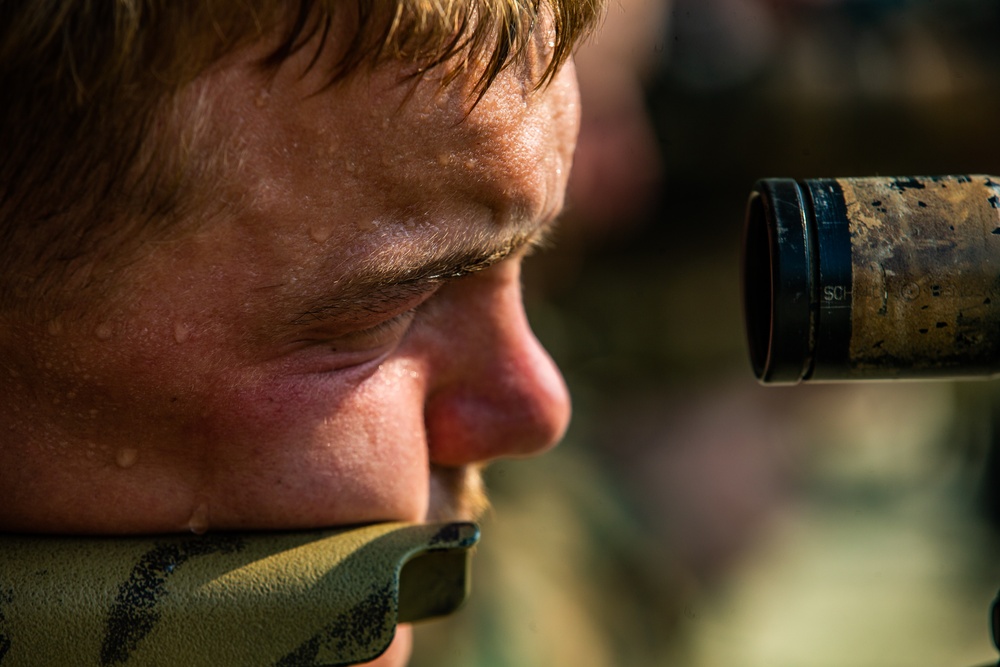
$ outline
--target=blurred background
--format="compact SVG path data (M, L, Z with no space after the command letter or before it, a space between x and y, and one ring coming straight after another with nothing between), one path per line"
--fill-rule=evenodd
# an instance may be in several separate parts
M483 538L474 563L474 597L459 615L417 628L416 667L686 666L699 667L968 666L997 662L988 631L988 608L1000 585L1000 463L1000 392L993 382L760 387L753 378L744 344L739 289L739 247L745 199L757 178L973 173L1000 174L1000 6L995 0L613 0L603 31L577 57L584 112L568 210L553 248L528 261L526 283L529 314L539 335L563 370L574 398L574 422L563 445L537 460L498 463L487 472L495 509L483 522Z

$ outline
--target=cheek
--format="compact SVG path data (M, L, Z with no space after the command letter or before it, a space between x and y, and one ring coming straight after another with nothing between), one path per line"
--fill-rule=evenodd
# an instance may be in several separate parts
M212 462L206 469L219 473L207 485L216 501L223 504L211 513L231 512L235 524L266 526L313 526L393 520L417 521L423 518L428 505L428 466L423 421L423 396L419 384L407 373L382 366L368 377L339 380L330 376L305 376L292 380L262 382L251 389L236 390L219 399L208 422Z

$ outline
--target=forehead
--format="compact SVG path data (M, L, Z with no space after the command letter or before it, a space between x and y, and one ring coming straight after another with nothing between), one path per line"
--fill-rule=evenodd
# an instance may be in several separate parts
M551 120L552 109L544 94L532 92L529 73L520 68L506 72L476 105L472 86L473 76L462 76L446 84L440 71L414 78L411 69L401 64L386 64L370 74L359 74L332 86L325 86L321 68L312 68L302 75L301 63L290 62L272 78L255 85L253 72L242 72L243 118L247 130L241 141L262 160L258 165L268 172L267 185L283 172L296 181L321 180L327 188L341 181L353 191L358 184L370 183L381 200L413 201L412 187L424 193L461 183L465 189L475 187L478 196L498 203L532 196L512 186L528 183L500 183L503 172L521 176L539 165L531 163ZM396 187L391 191L380 187L387 181ZM252 106L247 105L246 95L253 95Z
M546 60L544 49L502 73L476 104L474 68L445 85L443 70L417 77L402 63L388 63L371 71L363 70L331 86L312 50L303 49L268 76L258 66L265 44L230 57L193 86L183 102L204 112L197 116L206 136L223 138L213 157L219 177L212 185L217 217L199 231L198 253L239 252L248 282L308 285L324 293L333 284L344 285L363 273L372 284L432 272L435 263L445 269L452 258L487 259L504 255L539 234L560 209L578 124L578 106L572 66L563 70L549 86L536 91L534 84Z
M337 210L351 209L359 232L390 229L404 237L412 228L454 216L489 220L492 224L477 233L549 217L559 205L548 174L563 176L563 148L574 143L578 112L573 84L561 76L549 89L535 90L532 82L547 62L543 45L522 64L504 71L477 104L474 90L475 68L445 84L445 70L415 76L412 67L393 62L330 84L311 50L303 49L272 74L266 75L256 66L266 44L231 58L199 84L191 96L206 111L211 134L224 137L220 162L225 202L252 214L277 214L276 208L294 206L303 222L335 227ZM316 227L314 236L326 233Z

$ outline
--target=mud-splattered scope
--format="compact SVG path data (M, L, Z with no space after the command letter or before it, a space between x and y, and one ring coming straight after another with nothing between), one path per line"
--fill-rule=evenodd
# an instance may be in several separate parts
M850 178L806 180L768 179L757 182L748 202L743 255L743 303L751 361L755 374L765 384L811 381L988 376L1000 373L1000 177L959 175L938 177Z

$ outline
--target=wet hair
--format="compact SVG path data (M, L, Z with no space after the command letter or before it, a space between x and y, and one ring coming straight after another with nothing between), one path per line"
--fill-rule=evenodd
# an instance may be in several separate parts
M501 71L523 58L541 21L553 27L551 58L536 84L544 86L599 17L604 0L180 0L6 0L0 3L0 85L5 101L0 107L0 315L43 310L101 281L94 260L111 252L121 238L140 238L171 225L187 213L193 183L204 182L212 165L189 155L193 140L190 115L181 119L168 111L181 90L226 55L264 38L274 38L275 47L259 64L263 72L278 68L287 58L318 40L322 51L328 41L346 34L346 43L337 44L328 75L331 85L361 69L394 59L412 62L417 72L443 67L452 76L468 61L479 63L473 95L481 96ZM334 30L334 19L350 22L350 31Z

